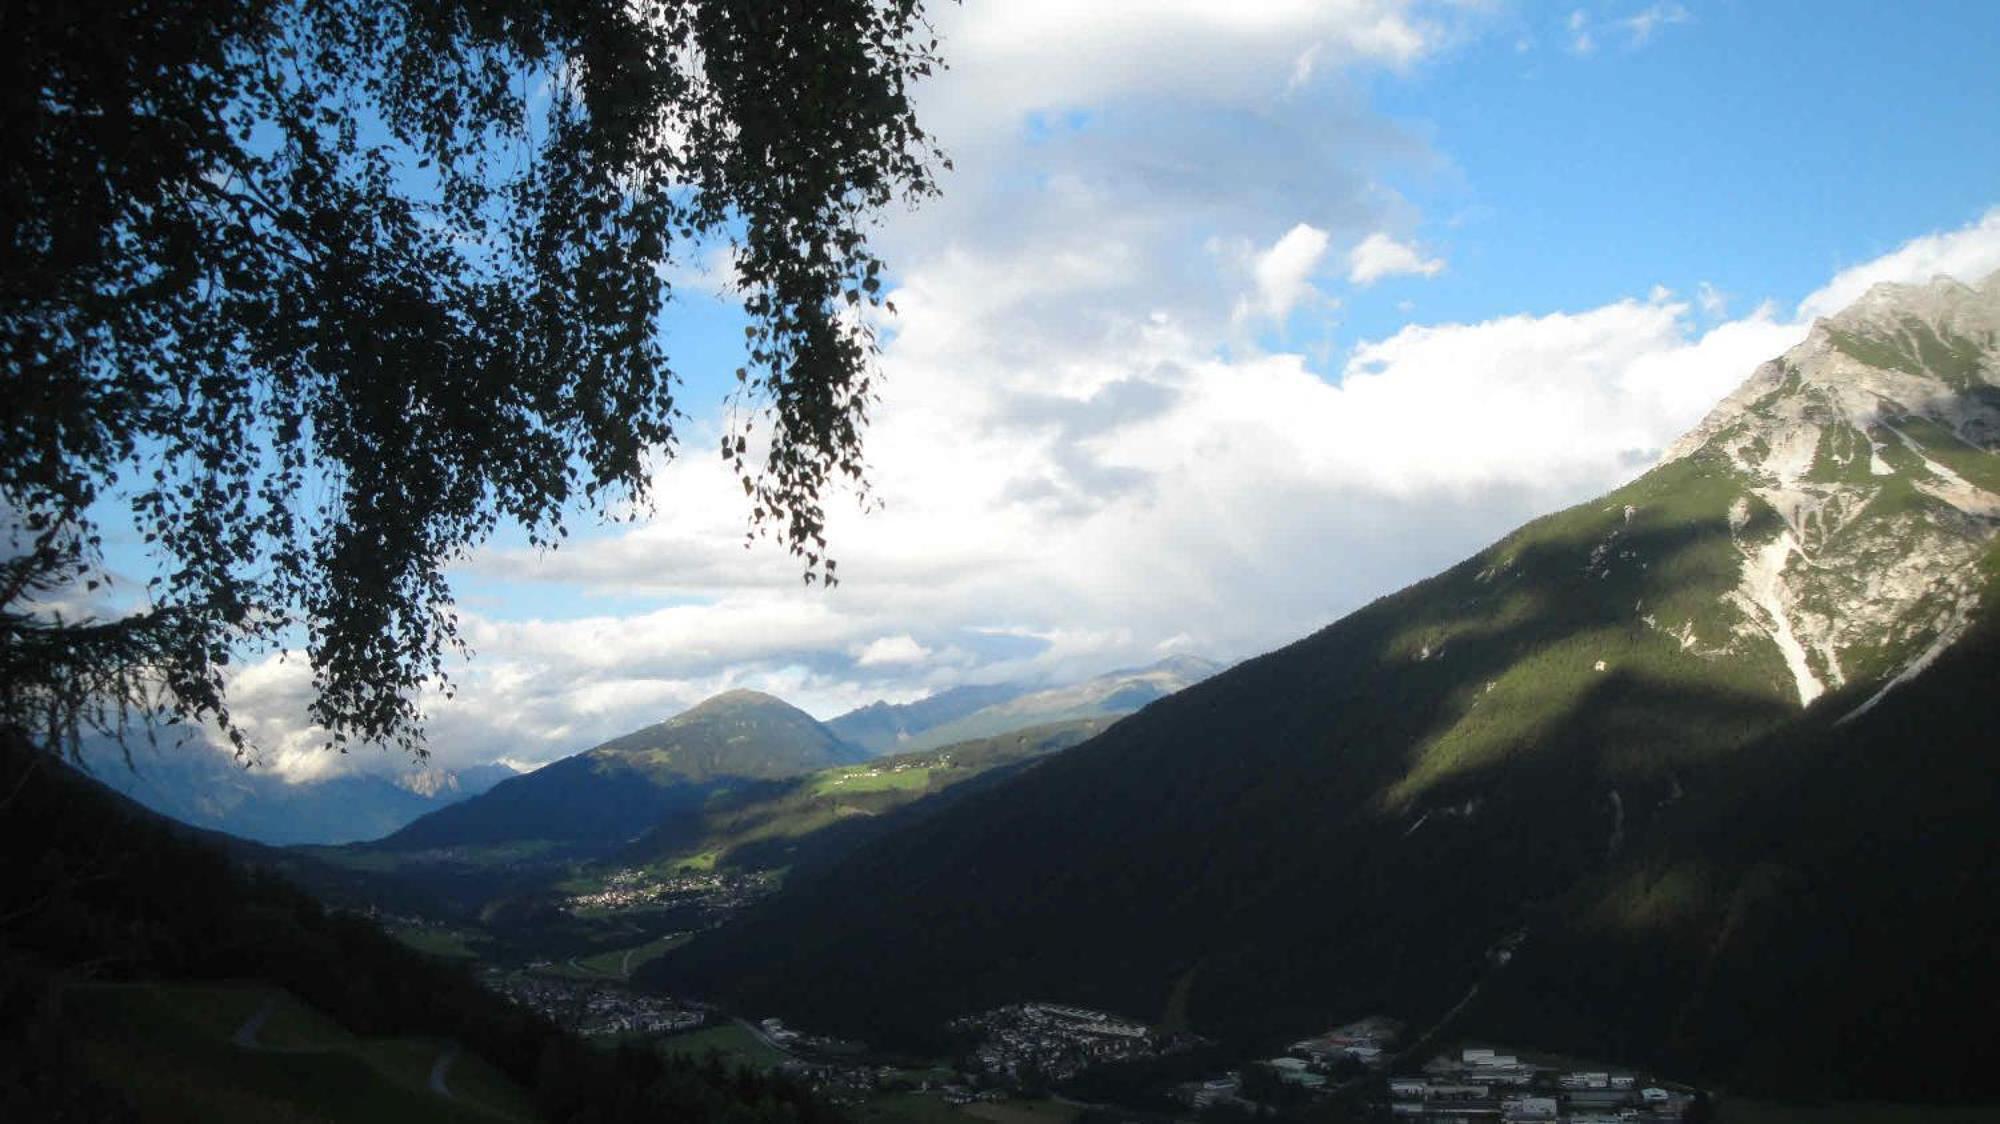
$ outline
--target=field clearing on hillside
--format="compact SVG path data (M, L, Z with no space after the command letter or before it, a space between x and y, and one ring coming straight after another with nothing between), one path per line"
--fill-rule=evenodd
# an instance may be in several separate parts
M897 1093L871 1099L859 1108L859 1118L869 1124L970 1124L971 1118L935 1095L915 1093Z
M581 959L579 963L587 969L620 978L627 978L642 965L688 943L694 937L691 932L668 934L629 949L616 950Z
M932 770L928 767L918 767L884 770L864 766L820 774L812 791L815 796L884 791L909 791L922 790L929 785Z
M770 1045L742 1025L732 1022L666 1038L660 1042L660 1048L668 1053L697 1060L705 1059L710 1053L717 1053L733 1063L761 1069L771 1069L788 1060L788 1056Z
M65 1000L83 1041L86 1063L101 1081L130 1095L142 1119L176 1124L230 1120L262 1124L306 1120L362 1124L439 1121L449 1124L488 1124L535 1119L525 1094L481 1059L461 1053L446 1074L451 1100L428 1089L429 1073L447 1044L432 1039L360 1039L287 993L259 984L176 984L82 985L67 990ZM246 1021L268 1008L251 1048L234 1041Z
M420 926L399 926L390 928L391 935L410 947L426 954L451 959L477 959L480 955L471 945L467 934L454 930Z
M967 1116L990 1121L994 1124L1070 1124L1081 1112L1075 1107L1050 1100L1025 1100L993 1103L978 1103L962 1106L958 1111Z
M702 852L681 856L655 866L657 872L666 874L685 873L712 873L721 854L720 850L709 850Z
M688 943L693 937L692 932L679 932L656 938L640 944L554 962L544 967L532 969L536 974L593 982L625 980L642 965Z

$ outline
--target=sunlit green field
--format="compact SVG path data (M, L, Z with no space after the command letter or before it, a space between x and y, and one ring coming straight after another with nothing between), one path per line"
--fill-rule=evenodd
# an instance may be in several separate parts
M625 980L643 965L687 943L694 934L683 932L654 939L638 945L555 962L535 971L541 974L586 981Z
M932 770L926 767L880 770L874 766L864 765L822 772L816 776L813 793L820 796L883 791L912 791L927 788Z

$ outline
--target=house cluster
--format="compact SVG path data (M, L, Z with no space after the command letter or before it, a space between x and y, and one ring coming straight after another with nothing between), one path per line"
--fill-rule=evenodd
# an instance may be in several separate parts
M1266 1064L1278 1071L1280 1076L1299 1084L1312 1086L1323 1083L1303 1079L1312 1076L1323 1077L1346 1062L1372 1068L1385 1064L1387 1050L1391 1049L1403 1030L1403 1024L1397 1020L1379 1015L1365 1018L1290 1044L1285 1056L1269 1060Z
M704 1010L664 997L640 994L583 982L492 970L482 975L486 986L584 1036L691 1030L707 1019Z
M749 873L685 872L663 874L639 868L624 868L607 876L599 889L571 895L564 900L563 907L572 913L581 911L606 912L674 906L699 908L707 912L710 924L719 924L739 909L773 892L776 879L766 871Z
M1255 1063L1285 1082L1313 1092L1327 1092L1348 1078L1382 1067L1404 1027L1400 1021L1384 1016L1371 1016L1292 1043L1285 1054ZM1241 1072L1178 1085L1172 1092L1181 1101L1199 1109L1222 1103L1243 1103Z
M913 1071L887 1065L832 1064L794 1059L779 1066L780 1071L808 1084L822 1097L838 1105L857 1107L884 1093L920 1093L952 1106L1006 1101L1011 1094L998 1087L976 1088L967 1077L943 1071Z
M780 1018L773 1017L760 1020L757 1026L770 1041L784 1049L801 1049L825 1055L843 1056L864 1053L867 1049L866 1044L862 1042L806 1033L786 1026Z
M1248 1106L1249 1102L1242 1097L1242 1084L1240 1074L1233 1072L1224 1075L1193 1082L1184 1083L1173 1088L1170 1093L1178 1100L1196 1109L1203 1109L1222 1104L1234 1104Z
M829 778L826 783L830 787L839 786L851 780L870 778L878 778L886 774L899 774L915 769L924 769L949 765L950 755L945 753L934 761L900 761L888 767L874 766L864 769L841 773Z
M980 1034L981 1040L971 1053L970 1067L989 1082L1017 1085L1066 1079L1093 1065L1154 1056L1193 1044L1190 1036L1157 1037L1146 1025L1103 1012L1049 1003L1024 1003L952 1021L952 1029Z
M1509 1052L1489 1047L1466 1047L1457 1053L1441 1055L1426 1062L1419 1074L1390 1077L1388 1084L1389 1106L1395 1120L1426 1124L1633 1124L1682 1121L1699 1096L1692 1088L1648 1079L1634 1072L1533 1063Z

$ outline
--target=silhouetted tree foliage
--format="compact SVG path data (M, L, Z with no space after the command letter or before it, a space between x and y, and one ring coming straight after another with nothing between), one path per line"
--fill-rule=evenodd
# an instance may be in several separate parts
M722 448L748 493L753 534L772 533L801 559L807 581L832 580L819 497L836 480L859 480L882 263L868 247L866 224L885 205L930 194L935 148L913 119L906 86L938 63L919 0L630 0L618 3L434 0L142 0L113 4L23 0L0 11L0 249L1 505L14 542L0 577L0 720L67 736L134 703L229 725L222 670L246 644L301 644L315 676L313 716L333 740L391 741L421 751L421 692L444 683L443 653L461 645L442 567L509 522L546 546L579 508L616 517L643 508L656 461L676 448L675 376L660 328L672 264L727 243L748 324L739 392ZM103 514L129 505L159 565L139 613L96 623L53 614L46 599L102 583Z

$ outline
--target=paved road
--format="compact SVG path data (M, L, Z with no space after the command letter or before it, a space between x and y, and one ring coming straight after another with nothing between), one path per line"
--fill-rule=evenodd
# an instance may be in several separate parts
M232 1040L235 1046L246 1049L260 1049L257 1039L263 1025L273 1012L277 1003L277 997L271 996L236 1030Z
M240 1048L265 1052L290 1053L321 1053L326 1051L304 1048L287 1049L265 1046L258 1041L261 1028L273 1013L278 1003L278 997L273 996L266 999L264 1003L239 1026L232 1038L233 1044ZM461 1047L454 1043L447 1046L435 1061L429 1074L428 1085L432 1092L447 1099L456 1099L446 1081L448 1071L461 1053Z

